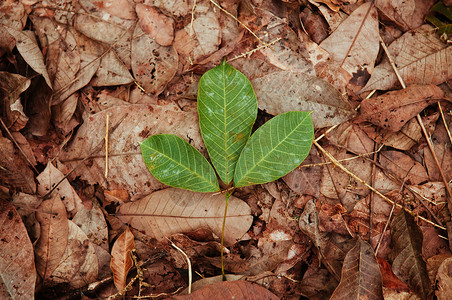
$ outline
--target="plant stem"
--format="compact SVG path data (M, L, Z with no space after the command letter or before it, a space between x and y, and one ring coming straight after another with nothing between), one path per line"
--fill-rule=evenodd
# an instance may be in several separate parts
M231 194L230 192L226 192L225 196L226 200L224 216L223 221L221 237L221 251L220 249L221 255L221 263L222 275L223 281L226 281L226 278L224 270L224 236L226 219L228 206L229 200L229 198Z

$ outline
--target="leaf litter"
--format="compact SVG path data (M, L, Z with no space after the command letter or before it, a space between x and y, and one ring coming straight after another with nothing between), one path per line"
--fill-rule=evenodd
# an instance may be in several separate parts
M219 285L206 285L206 292L235 296L249 294L288 299L300 294L313 300L327 297L346 298L350 291L359 290L350 279L364 274L353 264L369 263L376 283L379 269L372 254L375 250L383 277L382 285L373 285L369 297L390 299L398 293L416 294L423 298L434 293L440 299L450 298L450 249L445 238L452 237L446 182L451 180L450 151L450 65L450 48L424 19L435 1L377 1L363 4L346 1L310 1L302 4L291 1L222 1L219 8L214 0L180 1L82 1L72 2L8 1L0 5L1 24L0 45L2 86L0 187L2 229L0 257L25 261L22 271L0 266L2 277L17 281L15 286L1 285L1 295L47 296L57 288L60 296L71 294L71 289L82 289L86 297L111 296L136 279L127 297L139 295L139 284L147 294L172 297L188 285L183 278L189 266L165 239L170 237L191 258L194 270L206 278L219 275L220 232L224 202L223 195L204 195L167 188L149 174L139 154L139 142L156 133L174 133L205 154L206 150L200 134L195 99L199 77L224 57L251 80L259 103L258 125L279 114L293 110L311 110L319 144L339 161L334 163L314 146L302 165L275 183L237 189L231 200L226 229L226 264L228 272L256 275ZM139 265L125 265L110 267L110 261L135 248L139 264L148 264L141 276ZM401 90L389 58L381 54L380 33L387 44L393 60L408 88ZM127 247L118 251L116 246L128 224L133 234ZM437 163L417 119L418 114L434 147ZM120 270L120 288L115 287L110 274ZM403 262L408 257L418 268L409 272ZM411 248L402 253L406 238L413 241ZM350 263L350 257L362 252L361 261ZM414 219L400 209L402 205L418 216ZM392 216L390 201L400 204ZM263 286L258 290L247 281L254 281ZM374 194L365 185L375 187L381 194ZM336 164L350 170L354 178ZM441 261L432 259L443 254Z

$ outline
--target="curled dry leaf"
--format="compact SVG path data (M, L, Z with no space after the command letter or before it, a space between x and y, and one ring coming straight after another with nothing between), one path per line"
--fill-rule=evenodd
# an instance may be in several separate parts
M2 119L6 126L12 130L17 131L23 128L28 120L28 117L24 114L22 105L20 99L20 94L26 90L27 90L30 85L31 81L25 77L18 74L14 74L2 71L0 71L0 87L2 91L1 98L2 96L0 107L2 112L1 115Z
M190 141L193 146L205 153L199 129L197 112L182 112L176 105L158 106L136 104L124 106L116 106L93 115L86 119L84 123L78 130L74 140L67 150L60 155L60 159L69 167L75 167L80 160L88 156L97 155L83 166L78 166L73 173L76 176L80 176L91 184L99 184L105 188L112 189L124 189L128 191L132 201L163 187L163 185L150 175L139 152L139 143L150 135L170 132ZM105 125L106 113L110 114L110 148L108 185L104 176L105 170L104 147Z
M182 300L196 299L203 300L207 300L216 299L220 300L235 299L259 299L276 300L280 298L275 295L268 290L256 284L247 281L239 280L237 281L226 281L208 285L196 291L189 295L181 295L172 297L167 299Z
M443 261L438 270L438 272L436 278L438 290L435 293L438 298L438 300L444 300L451 299L452 297L452 276L451 272L452 266L452 258L450 257Z
M353 81L359 83L363 83L373 71L374 64L378 54L379 48L379 41L378 18L377 11L371 2L363 4L352 13L348 18L344 20L334 32L319 45L329 52L331 56L339 66L348 72L353 77Z
M67 218L65 206L59 197L56 196L48 200L43 201L36 214L36 218L41 226L40 236L35 247L36 267L38 273L45 282L50 280L51 276L60 263L62 257L65 252L68 241L69 223Z
M381 151L380 154L380 162L382 166L391 172L403 181L406 179L406 184L419 184L423 182L428 180L428 176L426 171L424 167L419 163L415 161L409 156L401 152L397 151Z
M134 37L132 41L132 59L131 63L134 76L147 93L158 94L162 92L167 83L173 78L176 73L178 66L178 55L173 46L161 46L153 39L148 35L144 33L138 24L137 24L133 35Z
M426 264L422 256L422 249L423 237L422 232L412 216L404 210L401 210L396 216L391 223L391 236L393 247L394 261L393 259L392 269L396 275L423 299L425 299L431 294L432 290L427 271Z
M176 233L180 233L191 232L203 228L212 231L217 237L221 236L224 211L226 201L222 194L199 193L173 188L167 189L155 192L137 201L121 205L118 212L120 220L158 240L162 240ZM251 209L246 203L235 197L231 196L229 201L225 231L224 236L224 241L226 245L232 245L244 235L250 227L252 222Z
M52 274L50 279L55 283L68 282L73 288L80 288L94 281L98 274L98 262L94 246L89 241L86 235L76 224L71 221L68 221L68 229L67 246L59 264Z
M43 76L48 86L52 89L52 84L45 65L44 62L44 58L41 51L38 46L37 42L32 31L19 31L10 27L1 26L3 29L8 31L16 40L16 46L19 52L23 58L32 69Z
M367 121L376 125L394 132L398 131L412 118L422 111L426 107L444 97L444 92L438 87L434 85L412 85L405 89L388 92L380 96L363 100L361 103L360 114L355 120L357 122Z
M347 121L354 115L354 111L350 105L332 85L322 79L299 72L285 71L274 72L252 80L252 83L259 101L259 108L271 114L276 115L291 111L312 111L312 120L316 128L329 127Z
M428 25L424 25L413 31L407 32L391 44L388 48L391 55L406 85L419 84L438 84L450 79L452 72L452 62L450 61L452 56L452 47L449 47L440 40L432 26ZM373 89L386 90L391 89L397 85L398 81L388 59L385 59L382 63L375 68L368 82L361 92L375 90Z
M35 291L36 273L33 251L33 247L30 240L26 229L19 215L12 204L4 200L0 200L0 290L0 294L7 299L33 299Z
M115 242L112 248L111 255L111 262L110 266L113 273L114 283L118 291L122 291L127 284L127 275L129 271L133 266L133 261L130 253L135 247L134 241L134 237L132 233L128 227L118 238Z
M361 238L358 238L356 244L347 254L345 258L342 270L341 281L336 289L330 299L375 299L373 300L383 299L382 284L382 275L372 247L365 241Z
M32 170L28 166L26 161L21 153L17 149L10 140L4 137L0 137L0 178L3 183L14 188L30 194L34 194L36 190L36 184L34 180L34 175Z

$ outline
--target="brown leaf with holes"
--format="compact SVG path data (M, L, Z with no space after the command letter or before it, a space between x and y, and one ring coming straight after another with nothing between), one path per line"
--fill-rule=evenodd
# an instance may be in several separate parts
M438 87L434 85L412 85L405 89L388 92L380 96L366 99L361 102L360 114L355 118L355 122L360 122L367 121L385 129L395 132L399 131L407 122L418 114L429 105L436 102L444 97L444 92Z
M226 281L208 285L196 291L189 295L185 295L175 296L166 299L181 300L190 300L188 299L207 300L216 299L220 300L235 299L258 299L275 300L279 299L278 297L265 288L253 283L247 281L240 280L236 281Z
M25 227L20 216L12 204L6 201L0 200L0 291L0 295L6 299L33 299L35 291L36 273L33 251L33 247Z
M382 286L382 275L372 247L365 241L361 238L358 238L356 244L347 254L345 258L342 270L341 281L336 289L330 299L367 299L372 300L383 299Z
M392 266L393 272L405 283L423 299L425 299L431 294L432 290L431 284L429 279L425 262L422 256L423 233L411 215L404 210L401 210L395 217L391 223L391 237L393 245L393 252L394 258Z
M118 238L115 242L112 248L111 253L111 262L110 266L113 273L114 283L118 291L122 291L127 284L127 275L129 271L133 266L133 261L131 256L131 252L135 247L134 236L128 227Z
M155 192L137 201L129 203L125 203L121 205L118 212L120 220L158 240L162 240L176 233L191 232L201 228L207 229L213 232L217 237L221 236L225 204L225 197L221 194L199 193L174 188L170 188ZM248 205L238 198L231 196L229 200L225 230L224 239L226 245L232 245L246 233L251 225L252 221L251 211Z

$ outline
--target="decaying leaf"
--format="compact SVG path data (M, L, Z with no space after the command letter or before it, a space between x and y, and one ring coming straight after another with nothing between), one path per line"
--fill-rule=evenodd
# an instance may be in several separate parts
M107 251L109 250L108 239L108 227L101 209L99 208L97 204L93 204L92 208L89 210L82 206L75 215L72 221L82 229L92 243L101 247Z
M167 299L182 300L196 299L203 300L207 300L216 299L220 300L235 299L261 299L276 300L280 298L278 297L265 288L253 283L246 281L240 280L235 281L226 281L208 285L196 291L189 295L181 295L172 297Z
M452 297L452 276L451 272L452 266L452 258L449 257L443 261L438 270L438 272L436 278L438 290L435 293L439 300L444 300L451 299Z
M452 156L451 141L450 141L445 127L443 122L439 122L434 131L431 137L431 141L433 145L434 150L445 178L452 178ZM430 181L441 181L442 179L436 163L428 146L424 147L424 154L425 164L427 168ZM450 118L446 113L445 115L446 121L448 125L449 131L451 126Z
M345 258L342 270L341 281L330 299L383 299L382 286L382 277L379 266L372 248L368 243L361 238L358 238L356 244L347 254Z
M353 77L353 81L359 83L364 82L373 71L374 64L378 54L379 48L379 42L378 19L377 11L373 4L368 2L362 5L358 8L345 20L344 20L334 32L319 45L324 49L327 50L338 65L349 73Z
M434 85L412 85L405 89L388 92L380 96L363 100L361 103L360 115L354 120L357 122L367 121L386 129L396 132L400 130L408 121L422 111L426 107L444 97L444 92L438 87Z
M12 204L4 200L0 200L0 295L6 299L33 299L35 291L36 273L33 251L33 247L28 235L27 231L19 215Z
M163 46L170 46L174 38L174 20L160 13L153 7L145 4L138 3L136 6L136 11L141 29L152 38L159 44Z
M390 53L404 81L407 85L418 84L438 84L450 79L452 72L452 63L449 61L452 56L452 47L449 47L440 40L432 26L428 25L424 25L413 31L405 33L388 47ZM375 68L368 82L361 92L377 89L382 90L389 90L396 86L398 81L388 59L385 59L382 63Z
M35 246L36 268L38 273L45 282L50 280L51 276L60 263L68 243L69 223L67 218L65 206L58 196L56 196L48 200L45 200L40 206L36 215L36 219L40 222L41 228L40 237Z
M81 159L90 156L95 156L86 162L84 166L78 166L74 172L74 176L80 176L92 184L99 184L105 188L112 189L126 189L133 201L157 189L161 189L164 185L151 176L139 153L139 144L150 135L164 133L173 133L188 141L201 152L205 152L199 130L197 112L183 112L175 105L157 106L136 104L124 106L116 106L93 115L86 119L84 123L78 130L74 140L70 145L67 152L61 153L60 158L68 167L75 167ZM109 176L108 181L104 178L105 169L104 148L105 125L106 114L110 114L110 120Z
M402 180L406 180L406 184L419 184L423 182L428 180L428 176L426 171L424 167L419 163L414 160L409 156L401 152L397 151L382 151L380 154L380 161L381 165Z
M30 85L31 81L25 77L18 74L14 74L2 71L0 71L0 99L1 97L0 106L1 111L0 114L5 125L13 130L17 131L23 128L28 120L28 117L24 113L20 98L20 94L26 90L27 90Z
M113 273L114 283L118 291L122 291L127 284L127 275L129 271L133 266L133 261L130 253L135 247L134 236L128 227L118 238L115 242L112 248L111 255L111 262L110 266Z
M350 105L334 87L327 82L314 76L307 75L301 72L283 71L271 73L255 79L252 82L258 101L259 108L271 114L276 115L290 111L312 111L312 120L316 128L321 128L336 125L348 120L354 115L354 111Z
M401 210L396 216L391 223L391 237L394 248L393 249L394 258L392 266L394 273L423 299L426 299L429 294L431 294L432 290L431 284L428 275L425 261L422 256L422 249L423 237L422 232L411 215L404 210Z
M212 231L217 237L221 236L224 209L226 201L222 194L199 193L173 188L167 189L155 192L137 201L121 205L118 212L120 220L156 239L161 240L176 233L192 232L198 229L203 228ZM232 245L246 233L251 225L252 221L251 211L248 205L238 198L231 196L229 200L224 238L225 245Z

